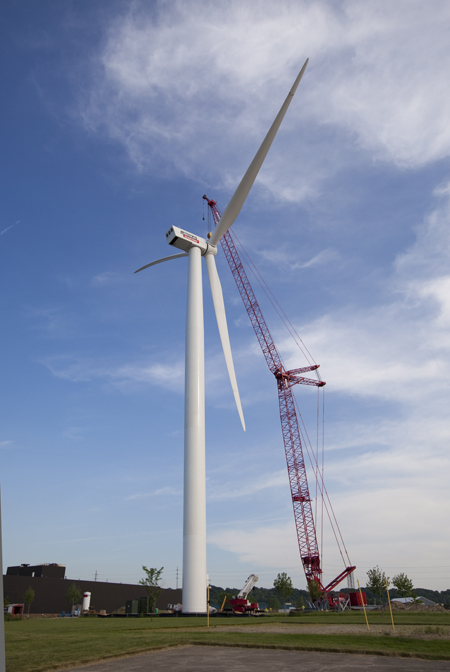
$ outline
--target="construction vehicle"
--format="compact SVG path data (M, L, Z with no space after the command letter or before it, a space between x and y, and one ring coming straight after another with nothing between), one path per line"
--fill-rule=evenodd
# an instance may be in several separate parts
M246 598L258 581L258 576L254 574L251 574L246 581L244 586L237 596L229 600L233 613L235 614L254 613L260 610L257 603L252 603Z

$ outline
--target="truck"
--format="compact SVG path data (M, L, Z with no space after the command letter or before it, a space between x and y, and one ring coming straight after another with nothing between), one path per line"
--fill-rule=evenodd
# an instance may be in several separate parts
M251 574L246 581L244 586L237 596L228 600L234 614L238 614L255 613L259 611L259 607L257 603L252 603L246 598L258 581L258 576L254 574Z

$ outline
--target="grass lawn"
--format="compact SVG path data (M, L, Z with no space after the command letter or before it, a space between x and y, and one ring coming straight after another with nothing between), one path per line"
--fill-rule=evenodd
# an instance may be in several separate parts
M210 619L210 628L206 629L206 618L157 618L107 619L86 618L72 619L32 619L5 623L7 662L7 672L38 672L65 667L71 667L108 658L186 644L257 647L262 648L301 649L341 652L372 653L383 655L413 656L434 659L450 659L450 640L437 636L450 626L450 613L395 613L396 625L421 626L421 632L438 633L434 639L418 639L400 636L359 634L346 634L345 627L365 623L363 613L348 612L339 614L305 614L298 617L279 617ZM369 614L370 625L383 625L383 632L389 632L390 615ZM323 634L300 633L302 624L323 626ZM275 624L298 627L299 632L270 632L270 626ZM327 625L343 626L342 634L327 634ZM227 626L227 632L218 630L223 625ZM235 632L233 626L240 626Z

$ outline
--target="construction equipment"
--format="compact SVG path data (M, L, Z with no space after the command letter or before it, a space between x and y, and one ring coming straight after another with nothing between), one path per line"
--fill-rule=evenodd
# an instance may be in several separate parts
M258 580L258 576L254 574L251 574L246 581L243 588L236 597L229 600L233 613L238 614L249 613L253 613L259 610L258 604L250 602L247 597L250 592L256 584Z
M308 586L313 582L317 584L322 597L328 599L330 606L335 607L335 599L329 593L356 569L351 563L324 484L321 470L312 456L312 464L320 494L336 538L345 569L325 587L322 582L321 554L319 550L303 452L300 429L292 389L294 385L301 384L322 388L325 384L320 378L314 379L304 377L304 373L316 371L320 365L314 364L306 367L290 370L286 370L271 335L239 255L230 230L221 238L221 244L233 276L268 366L277 381L277 385L280 415L295 522L300 555ZM215 201L203 196L209 207L216 227L221 217Z

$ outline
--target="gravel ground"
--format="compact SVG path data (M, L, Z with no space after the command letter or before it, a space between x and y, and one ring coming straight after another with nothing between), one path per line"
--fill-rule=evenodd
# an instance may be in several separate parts
M385 635L405 637L412 637L420 639L450 639L450 626L429 626L401 625L395 626L395 631L393 631L392 626L382 625L370 625L370 630L368 630L366 625L359 624L349 625L328 625L324 624L318 625L312 625L308 624L302 625L276 624L253 626L218 626L214 627L214 632L241 632L246 633L253 632L258 633L265 632L269 633L337 635L369 635L376 636Z

